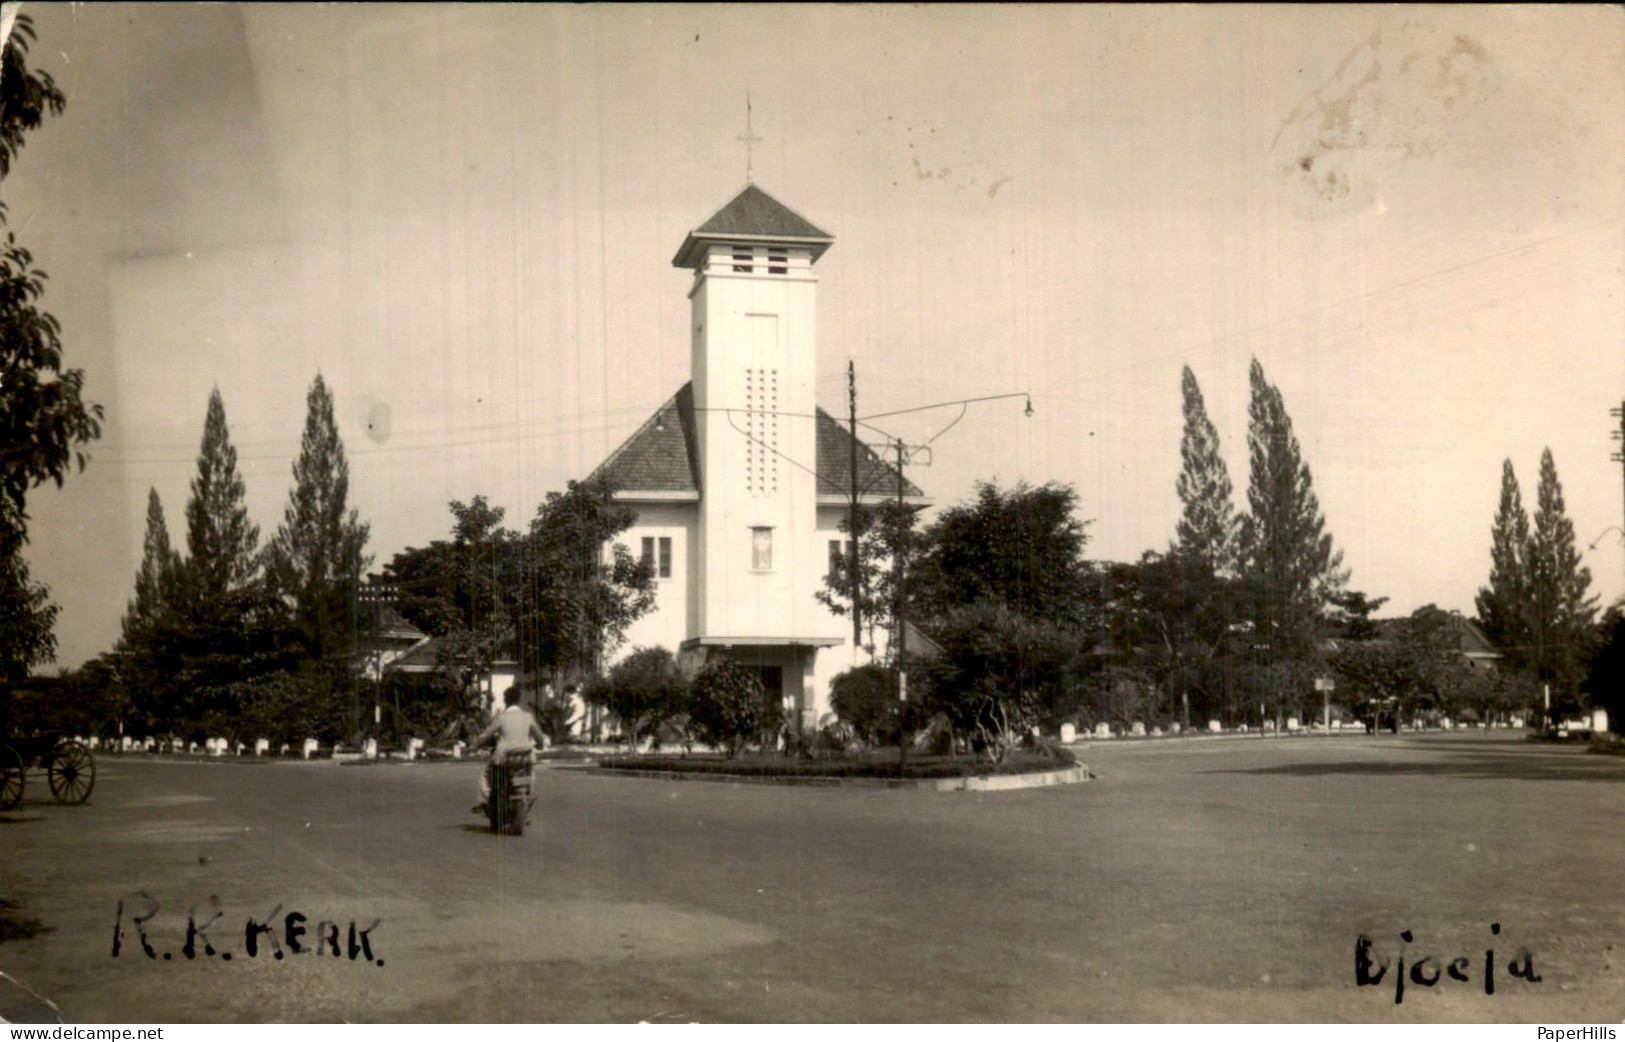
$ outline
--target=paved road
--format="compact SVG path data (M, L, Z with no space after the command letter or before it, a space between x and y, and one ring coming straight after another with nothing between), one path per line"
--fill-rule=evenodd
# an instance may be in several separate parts
M539 778L541 830L520 838L488 836L470 811L474 764L345 766L103 759L93 802L79 809L30 801L0 821L0 939L1 1015L16 1019L46 1012L21 984L55 1003L68 1021L545 1020L593 1021L1172 1020L1617 1020L1625 1004L1625 896L1625 761L1490 736L1406 736L1308 741L1105 743L1084 753L1099 780L1066 788L983 794L810 789L602 777L556 768ZM1396 1006L1390 970L1382 987L1356 988L1352 949L1363 931L1392 959L1402 930L1413 932L1405 959L1471 957L1472 983L1411 984ZM246 922L301 912L310 945L322 919L340 922L339 954L274 956L262 935L255 959L245 951ZM140 891L161 904L145 927L157 959L147 959L127 915L118 957L110 955L120 899L133 912ZM217 955L183 955L189 905L204 919L215 896L223 916L208 932ZM1532 949L1539 984L1507 976L1505 964L1520 945ZM371 932L372 961L348 958L350 920ZM1496 947L1497 992L1482 991L1483 950Z

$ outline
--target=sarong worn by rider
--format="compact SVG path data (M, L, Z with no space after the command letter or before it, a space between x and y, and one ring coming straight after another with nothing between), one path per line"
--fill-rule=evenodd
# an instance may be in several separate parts
M510 751L531 749L533 742L536 747L545 747L546 739L534 717L519 705L520 694L517 687L511 685L504 693L505 708L496 715L488 726L473 743L472 751L477 751L487 744L494 743L490 764L498 763ZM478 788L480 803L478 810L482 810L490 794L490 773L489 765L479 773Z

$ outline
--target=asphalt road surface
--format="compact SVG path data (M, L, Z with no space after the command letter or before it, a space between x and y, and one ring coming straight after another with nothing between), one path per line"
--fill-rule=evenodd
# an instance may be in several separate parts
M30 777L30 799L0 819L0 1017L78 1022L305 1021L1617 1021L1625 1003L1625 761L1499 734L1100 743L1081 753L1099 777L1079 786L990 794L807 788L603 777L567 768L538 772L538 827L522 838L490 836L470 810L476 765L209 762L103 757L92 802L73 809L41 801L44 778ZM1357 986L1354 951L1362 932L1392 965L1377 986ZM189 908L203 927L215 913L219 915L185 955ZM1483 988L1485 950L1493 949L1494 994ZM288 914L305 932L288 945ZM249 922L274 924L275 944Z

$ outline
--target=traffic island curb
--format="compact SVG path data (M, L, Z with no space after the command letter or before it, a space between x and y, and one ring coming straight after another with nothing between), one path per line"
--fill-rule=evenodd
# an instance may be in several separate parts
M1094 778L1086 765L1080 763L1069 768L1005 775L973 775L938 778L900 778L817 775L752 775L702 771L648 770L598 765L568 768L621 777L638 777L664 780L713 782L766 785L917 790L930 791L1007 791L1081 783Z

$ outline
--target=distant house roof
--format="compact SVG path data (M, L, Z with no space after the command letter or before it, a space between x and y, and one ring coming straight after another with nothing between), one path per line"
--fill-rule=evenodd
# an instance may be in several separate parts
M924 661L934 661L942 658L943 650L940 645L919 629L911 622L904 620L905 636L905 654Z
M432 672L439 667L438 657L441 640L437 637L428 637L386 665L384 670L414 673ZM502 656L495 661L495 665L516 665L516 660L510 656Z
M705 253L702 247L714 242L768 242L811 247L813 263L834 243L834 237L775 199L752 183L687 236L673 260L673 266L692 268L699 265Z
M421 640L427 635L403 617L392 605L383 604L378 607L376 624L372 628L379 638L395 640Z
M1500 660L1503 656L1476 622L1459 615L1453 615L1457 625L1458 636L1462 653L1470 658Z
M676 494L691 498L702 491L697 431L691 382L670 398L592 473L590 480L606 477L621 494L655 493ZM822 409L817 409L815 438L817 495L850 496L852 438L843 426ZM860 496L891 496L897 491L897 471L862 442L858 443L858 485ZM903 479L903 496L920 499L924 494L913 482Z
M389 670L398 670L408 672L419 672L433 670L437 664L439 641L435 638L427 638L396 658L385 667Z

